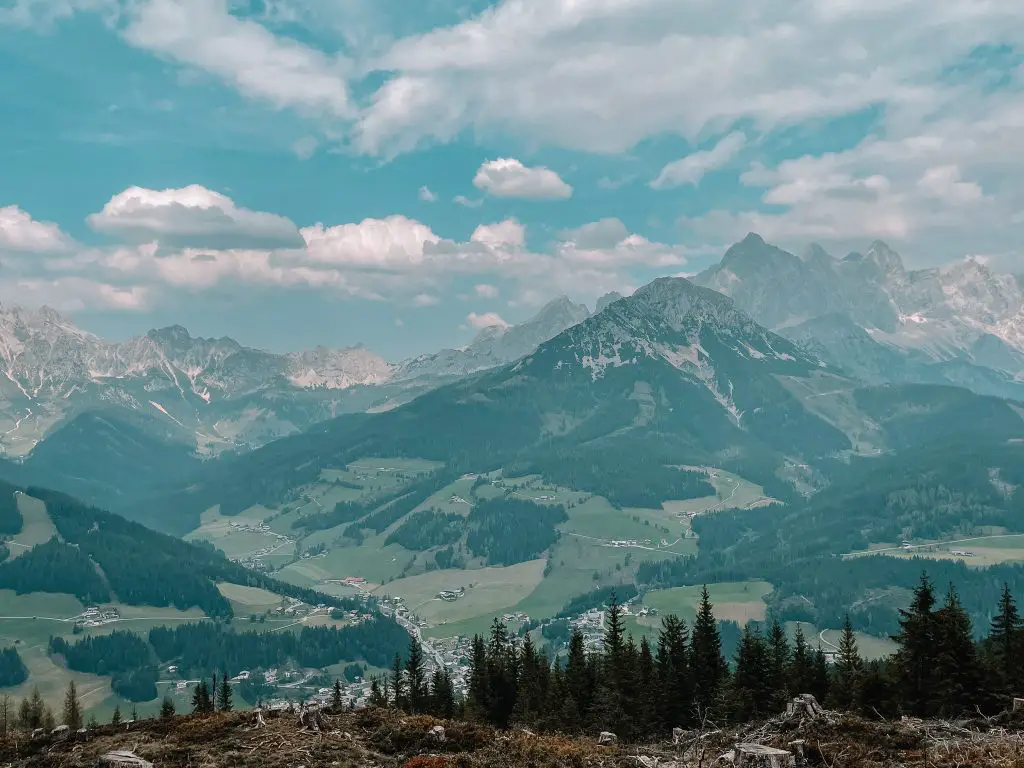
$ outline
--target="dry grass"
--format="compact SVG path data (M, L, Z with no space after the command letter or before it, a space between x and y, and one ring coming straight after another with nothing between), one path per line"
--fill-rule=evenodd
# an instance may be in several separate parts
M738 742L756 742L784 748L794 739L804 739L808 765L835 768L927 765L936 768L956 766L1024 766L1020 723L977 720L962 723L876 722L829 713L817 719L796 722L781 718L736 729L687 732L677 747L669 743L610 747L598 747L595 738L535 735L520 728L503 732L478 724L369 709L324 718L323 733L302 729L295 714L268 715L259 727L252 712L144 721L128 726L105 726L90 732L87 740L0 743L0 764L20 768L35 766L74 768L97 765L98 756L115 749L127 749L163 768L231 768L248 765L260 768L316 768L334 766L341 768L527 768L641 768L645 765L705 766L724 765L716 759ZM437 723L445 726L445 742L435 743L428 734Z

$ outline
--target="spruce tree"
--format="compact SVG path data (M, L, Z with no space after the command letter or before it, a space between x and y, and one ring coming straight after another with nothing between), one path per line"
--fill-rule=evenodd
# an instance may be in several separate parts
M811 693L814 674L813 665L814 665L812 652L808 646L803 632L802 625L798 623L794 635L794 647L790 662L788 681L788 688L794 696L806 693Z
M218 702L218 708L223 712L230 712L233 708L232 700L233 696L233 692L226 673L221 675L221 681L217 696Z
M456 704L454 688L450 675L446 669L441 668L434 671L430 686L429 698L431 712L434 716L445 719L451 719L455 717Z
M988 644L994 657L994 665L1003 696L1010 696L1023 690L1021 686L1024 675L1021 668L1024 664L1024 656L1021 652L1024 645L1024 625L1008 584L1004 584L1000 600L998 614L992 619Z
M932 704L934 697L936 658L936 632L934 611L935 599L933 588L926 574L922 574L920 581L914 593L910 608L900 611L900 632L893 638L899 646L895 659L897 670L899 691L907 712L920 717L926 717L932 714Z
M387 707L389 704L386 684L382 687L378 680L375 676L371 681L371 685L369 699L369 705L376 707Z
M833 670L833 683L830 687L829 706L836 709L855 710L859 708L858 697L862 664L853 628L848 613L845 618Z
M535 724L543 706L540 667L547 662L539 658L529 633L524 637L522 650L519 659L519 678L517 684L516 704L513 714L513 721L529 725Z
M572 699L572 709L563 709L563 715L569 715L575 712L574 722L566 727L574 731L582 727L583 721L589 711L594 692L593 686L594 680L588 662L583 635L578 629L574 629L570 637L568 653L564 670L564 683L566 698Z
M979 700L981 684L981 668L974 643L970 619L961 604L955 589L951 583L943 606L935 615L937 653L934 674L934 709L940 716L948 718L973 710Z
M514 650L511 646L506 625L497 618L493 621L487 649L487 693L488 701L487 718L492 725L499 728L508 727L515 706L517 673L517 661Z
M343 708L343 694L340 679L336 678L333 685L332 691L331 706L332 712L339 713Z
M175 705L170 696L165 696L162 702L160 712L160 718L163 720L169 720L174 718L176 713Z
M205 680L201 680L197 685L193 695L192 703L193 714L207 714L213 711L213 704L210 691L208 684ZM120 717L119 711L117 716Z
M768 673L768 684L771 690L768 703L771 712L782 711L789 697L787 682L790 657L790 651L788 639L785 631L778 619L773 617L770 627L767 642L768 657L767 661Z
M711 710L717 698L728 671L726 663L722 654L721 639L708 591L705 584L691 636L691 666L694 689L694 702L702 716Z
M119 705L115 705L115 708L112 714L111 719L111 724L115 726L120 725L122 721L122 717Z
M470 663L467 710L471 717L478 719L486 719L489 706L488 685L488 670L486 646L482 637L475 635L472 642L472 649Z
M656 700L659 725L667 732L676 727L686 727L694 722L693 700L694 696L688 644L689 636L685 623L672 614L662 617L662 626L659 634L655 666L656 682L654 694Z
M397 709L405 710L407 706L406 689L403 673L403 665L400 655L396 653L392 664L389 682L391 691L391 703Z
M634 714L636 735L640 737L648 737L658 732L658 719L656 715L656 708L658 699L656 695L657 685L654 658L647 636L643 634L637 656L637 671L636 676L637 694L634 698Z
M426 674L421 644L417 638L413 637L410 640L408 656L405 666L405 674L407 710L415 715L425 713L427 708L429 690L427 685Z
M70 730L76 732L82 728L82 713L76 687L73 680L69 682L65 697L63 709L62 720L63 724L68 726Z
M770 676L770 656L768 647L757 629L748 624L745 628L736 654L735 669L730 682L727 699L730 718L737 722L744 722L751 719L765 717L768 713L772 695Z

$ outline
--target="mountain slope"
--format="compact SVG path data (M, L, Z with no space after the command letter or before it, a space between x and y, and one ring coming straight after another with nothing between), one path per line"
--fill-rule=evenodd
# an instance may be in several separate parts
M585 485L599 478L611 464L624 483L650 477L660 467L707 463L738 467L770 484L788 455L814 460L850 449L851 443L843 431L806 408L783 382L789 379L815 380L831 370L786 340L756 324L726 297L677 277L658 280L554 337L520 361L426 393L407 405L377 415L333 421L302 436L273 443L248 455L208 466L203 481L158 505L139 506L138 513L159 514L153 525L176 525L172 516L186 509L191 517L219 502L237 511L255 503L271 501L287 490L316 479L321 468L339 466L362 456L411 456L442 461L458 471L482 471L515 464L552 476L570 466L585 466L576 479Z
M566 329L586 319L590 314L586 306L575 304L563 296L548 303L532 318L517 325L506 327L495 326L482 330L470 345L462 349L447 349L437 353L417 357L400 364L394 375L395 381L408 381L426 378L441 379L457 378L512 362L530 353L541 344Z
M117 601L133 605L173 606L182 610L196 606L210 616L231 617L232 607L215 586L219 581L258 587L308 602L347 606L351 604L304 588L295 587L235 564L216 552L148 529L118 516L84 504L62 493L31 487L23 490L0 482L0 493L6 511L11 499L22 493L42 502L58 535L0 563L0 589L13 589L20 594L38 592L74 594L85 603ZM23 523L14 525L16 535Z

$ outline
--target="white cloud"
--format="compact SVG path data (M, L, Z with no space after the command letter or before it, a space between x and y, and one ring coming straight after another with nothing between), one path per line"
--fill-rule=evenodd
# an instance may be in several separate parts
M319 146L319 142L314 136L305 136L292 143L291 148L292 152L301 160L308 160L315 154Z
M719 140L711 149L698 151L664 166L656 178L651 181L649 185L652 189L661 190L686 185L696 186L707 172L720 168L730 162L746 143L746 135L735 130Z
M141 241L156 240L171 246L205 246L219 248L273 246L278 247L301 246L303 241L296 226L286 218L275 214L253 211L236 206L230 198L199 185L192 185L179 189L152 190L134 186L112 197L100 212L87 217L89 224L98 231L130 240Z
M479 298L488 299L494 299L499 295L499 291L495 286L488 284L478 284L474 286L475 295Z
M0 207L0 252L6 251L28 253L49 253L65 251L73 246L73 240L64 233L53 223L36 221L26 212L17 206Z
M518 160L510 158L500 158L495 160L484 162L478 170L473 180L474 186L495 197L541 200L565 199L572 196L572 187L562 180L558 174L546 167L527 167Z
M139 0L128 6L128 21L122 32L128 43L176 62L203 70L236 88L245 95L266 101L278 108L293 107L310 114L344 118L352 113L346 77L350 67L346 59L330 56L314 48L274 34L259 23L231 15L227 0Z
M413 307L426 307L435 306L440 303L440 299L433 295L425 293L421 293L414 296L412 300Z
M639 235L631 234L619 219L607 218L570 230L560 232L560 240L556 245L556 254L566 262L598 268L619 268L629 266L656 267L661 268L683 265L686 261L684 248L652 242Z
M471 327L477 329L482 329L495 327L500 328L506 328L510 325L495 312L486 312L481 314L471 313L466 317L466 323Z
M131 311L140 311L148 308L151 291L148 287L135 285L119 286L74 276L47 279L22 277L0 281L0 302L25 306L48 306L62 312L73 312L89 309Z
M758 131L882 107L888 124L918 117L952 103L958 87L947 75L979 46L1020 46L1024 39L1016 0L938 4L924 0L854 3L843 0L809 0L799 3L764 3L757 0L738 0L725 12L715 3L668 0L506 0L464 22L399 39L371 67L388 77L358 120L357 146L371 153L407 150L429 141L450 141L469 127L479 134L512 135L535 144L554 144L578 150L611 153L623 152L645 139L671 131L698 142L742 121Z
M476 227L470 238L472 242L480 243L489 247L497 249L506 248L522 248L525 243L525 227L515 219L508 219L494 224L482 224Z
M306 243L306 253L314 262L340 266L370 268L401 271L424 261L424 250L427 243L437 243L440 239L424 224L400 215L395 215L382 219L366 219L359 223L337 225L328 228L321 224L301 230Z
M483 201L482 199L473 200L462 195L458 195L453 198L453 202L461 206L474 209L478 208L482 205Z
M437 201L437 195L426 186L421 186L418 192L418 196L421 201L432 203Z

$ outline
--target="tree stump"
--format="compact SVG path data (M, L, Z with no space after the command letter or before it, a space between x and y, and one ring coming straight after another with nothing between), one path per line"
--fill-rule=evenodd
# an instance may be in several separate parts
M443 726L435 725L429 731L427 735L429 741L435 744L442 744L446 739L445 730Z
M599 736L597 743L602 746L613 746L617 745L618 739L615 733L607 731L602 731Z
M681 741L683 737L684 733L683 729L679 727L674 727L672 731L672 743L677 746Z
M1020 698L1014 697L1012 705L1012 712L1016 713L1024 709L1024 698Z
M792 699L787 705L786 718L806 717L810 719L815 719L824 713L824 710L813 695L809 694L800 694Z
M792 753L779 749L759 744L742 743L735 746L734 768L795 768L795 759Z

